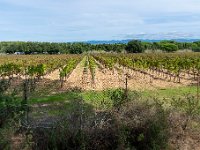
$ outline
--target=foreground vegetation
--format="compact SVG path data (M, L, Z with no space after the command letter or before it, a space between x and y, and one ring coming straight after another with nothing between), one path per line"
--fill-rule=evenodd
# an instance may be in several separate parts
M3 149L95 149L124 149L128 148L133 149L177 149L182 147L181 143L179 146L176 136L181 136L184 143L188 136L193 139L193 134L199 134L199 121L198 117L200 112L200 106L199 101L196 97L196 87L185 87L170 89L161 89L157 91L128 91L128 95L124 89L112 89L104 91L82 91L79 89L72 89L63 93L50 95L46 96L42 91L34 91L28 102L29 108L28 112L23 103L23 96L21 99L14 91L9 94L6 87L7 83L5 82L1 84L1 110L4 109L4 116L1 115L0 140L0 148ZM173 143L174 139L177 143Z

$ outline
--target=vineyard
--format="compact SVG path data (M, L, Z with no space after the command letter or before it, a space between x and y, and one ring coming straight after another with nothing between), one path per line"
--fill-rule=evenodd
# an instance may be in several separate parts
M15 75L19 77L37 77L39 78L56 70L57 69L61 69L60 72L61 76L69 73L74 66L81 57L76 55L74 56L67 55L53 56L45 56L39 55L37 56L1 56L0 59L0 72L1 78L5 78L6 77L11 78Z
M167 87L185 85L191 85L197 82L200 71L200 63L199 54L190 53L184 54L152 54L122 55L109 54L101 55L92 55L98 62L98 63L103 64L103 68L105 68L113 72L112 75L117 74L116 79L118 76L122 80L127 77L129 80L129 84L130 84L129 88L134 89L134 86L138 86L144 88L147 86L148 88Z
M57 80L60 84L61 88L80 88L84 90L103 90L111 88L125 88L125 80L127 79L129 89L139 90L146 89L153 89L160 88L185 86L189 85L196 84L200 73L200 54L198 53L162 54L98 54L76 55L50 55L16 56L0 56L0 79L18 80L31 79L35 81L48 80L52 81Z

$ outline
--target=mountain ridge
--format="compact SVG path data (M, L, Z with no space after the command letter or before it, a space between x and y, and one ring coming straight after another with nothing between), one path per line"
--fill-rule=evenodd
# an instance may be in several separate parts
M83 43L96 44L116 44L120 43L125 44L132 40L134 40L134 39L126 39L124 40L94 40L86 41ZM178 42L192 42L199 41L200 39L162 39L158 40L154 39L136 39L135 40L139 40L145 42L152 42L150 43L155 42L159 42L165 40L172 40Z

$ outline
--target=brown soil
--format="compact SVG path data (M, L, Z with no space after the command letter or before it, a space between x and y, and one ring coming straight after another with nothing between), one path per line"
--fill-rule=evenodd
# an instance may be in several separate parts
M172 81L168 81L170 80L168 79L166 79L156 74L151 72L150 75L144 75L144 74L137 71L134 71L130 69L125 68L121 70L123 70L123 74L127 74L126 73L130 75L130 78L128 80L128 88L131 89L138 90L151 89L168 88L184 86L192 84L191 83L191 81L182 79L180 83L176 82L173 81L174 80L172 76ZM122 79L125 80L125 79L124 75Z
M45 79L54 80L59 80L60 79L59 76L60 72L59 69L54 70L56 71L51 72L51 73L44 76Z
M11 143L12 148L10 149L17 150L21 150L23 146L23 144L25 140L23 136L21 135L23 134L19 134L11 137L12 145Z
M84 70L82 63L84 62L82 61L81 61L72 72L69 76L66 81L63 89L79 88L82 89L82 80L83 68Z
M84 90L97 90L97 91L114 88L124 88L125 86L125 74L127 73L129 74L128 83L128 88L132 90L140 90L151 89L168 88L184 86L190 85L196 83L194 82L196 81L192 80L192 76L186 75L181 74L181 81L179 84L176 80L174 83L174 76L170 82L168 78L162 77L162 75L159 75L155 73L150 72L146 72L150 74L144 75L144 74L137 71L134 71L130 69L116 66L113 70L106 69L103 65L97 62L97 66L95 70L95 79L96 80L92 81L92 76L89 69L87 69L87 72L84 72L83 62L84 60L83 61L77 65L77 66L70 75L67 79L66 81L63 89L67 89L76 88ZM43 78L53 80L59 80L59 70L56 70L51 73L47 75Z

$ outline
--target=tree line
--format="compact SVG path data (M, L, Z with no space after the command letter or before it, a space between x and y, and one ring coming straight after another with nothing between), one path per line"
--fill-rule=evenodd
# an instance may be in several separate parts
M56 54L60 53L65 54L79 54L90 51L100 51L113 52L117 52L119 53L126 50L127 52L134 53L140 53L145 51L146 50L160 50L166 52L174 52L174 51L187 49L192 50L196 52L200 52L200 41L194 42L189 43L189 42L164 41L156 42L144 42L137 40L132 40L125 44L121 43L111 44L92 44L80 42L74 43L61 43L39 42L0 42L0 53L7 53L12 54L16 52L22 52L26 54L31 54L35 53L42 54L40 53Z
M145 51L146 50L160 50L164 52L174 52L180 50L191 50L196 52L200 52L200 41L194 42L178 42L170 40L165 40L158 42L144 42L137 40L132 40L131 42L130 40L125 48L127 52L132 53L141 53Z

